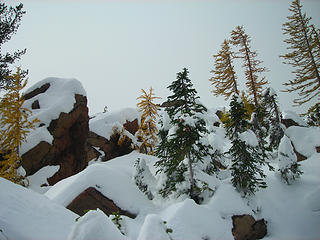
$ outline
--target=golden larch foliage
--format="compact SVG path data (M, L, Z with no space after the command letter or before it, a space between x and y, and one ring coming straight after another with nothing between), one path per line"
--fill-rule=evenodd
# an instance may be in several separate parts
M231 38L230 43L236 46L240 47L237 57L243 59L243 67L245 68L246 84L249 90L249 94L253 96L254 103L256 107L259 105L259 99L263 91L263 86L269 82L263 77L259 78L259 75L267 71L266 67L259 67L263 61L257 60L257 51L252 51L250 45L251 41L250 37L245 33L243 26L237 26L236 29L231 32Z
M16 73L9 77L12 81L12 85L7 87L7 91L0 101L0 153L3 159L0 163L0 176L16 183L22 184L23 177L18 175L17 170L21 164L21 158L19 154L19 149L21 145L26 139L26 137L30 130L35 128L35 124L40 121L38 119L28 120L29 116L31 115L31 111L23 106L24 100L20 91L27 85L27 80L23 79L20 68L18 68Z
M319 28L317 31L314 26L309 23L311 18L307 17L305 13L302 13L302 6L299 0L295 0L291 3L289 11L293 14L287 17L287 22L283 24L283 30L285 35L289 37L283 41L288 44L287 50L290 52L281 56L284 60L284 64L290 64L295 70L291 72L295 74L295 79L283 84L287 87L285 92L298 92L299 97L294 99L295 107L303 104L320 95L320 76L319 72L320 68L320 55L319 32Z
M221 45L221 49L217 54L213 56L215 60L214 65L214 69L210 72L214 74L214 76L208 80L216 87L212 91L215 96L219 96L220 95L224 96L226 100L234 93L239 94L237 81L237 77L235 73L233 63L232 61L233 57L233 53L230 48L229 43L226 39Z
M140 152L148 154L153 155L155 146L157 142L157 137L156 135L158 131L156 124L157 119L158 115L159 106L153 102L156 99L161 99L155 95L151 86L148 93L142 89L142 95L136 99L141 99L137 106L142 113L140 125L137 133L138 141L142 143L139 147Z

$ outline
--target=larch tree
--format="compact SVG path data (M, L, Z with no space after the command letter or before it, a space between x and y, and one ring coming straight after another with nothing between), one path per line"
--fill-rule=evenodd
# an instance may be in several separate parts
M208 132L203 115L207 110L198 100L197 92L193 87L192 83L188 76L188 71L185 67L182 72L177 73L177 79L168 87L174 94L169 96L167 102L168 107L164 110L167 112L170 123L164 124L163 120L159 134L160 142L157 148L155 154L159 159L155 164L158 173L162 173L166 176L159 193L164 197L174 193L178 195L184 194L188 195L198 203L201 190L198 182L194 175L194 165L205 157L213 153L211 145L205 143L204 138Z
M287 87L284 91L287 92L297 92L300 97L294 98L295 107L310 101L310 100L320 96L320 57L319 34L319 30L316 30L314 26L310 24L311 18L306 16L306 14L302 12L302 6L299 0L294 0L291 4L289 10L292 14L287 17L287 22L283 24L283 31L287 38L283 41L288 44L287 51L289 52L284 55L280 56L284 59L284 63L290 65L295 69L291 72L295 74L295 78L283 84Z
M252 51L250 46L251 40L249 36L245 32L243 26L237 26L236 29L231 32L231 38L230 42L235 46L240 46L239 51L236 57L243 59L243 66L245 69L245 75L247 80L245 85L248 87L250 95L253 96L255 107L258 107L259 103L259 99L261 95L263 90L263 86L269 82L265 80L265 77L260 77L258 76L267 71L266 67L261 67L262 61L258 60L256 51Z
M35 124L40 120L37 119L29 120L29 116L31 115L31 111L23 106L24 99L20 91L27 85L27 80L22 77L20 68L19 67L14 75L10 76L11 86L7 86L7 92L2 98L0 102L0 152L3 159L0 163L0 176L16 183L22 184L23 177L19 175L17 171L21 164L21 159L19 151L21 145L26 139L26 137L30 130L35 128Z
M157 119L159 116L158 114L159 106L153 102L156 99L161 99L155 95L151 86L148 93L142 89L142 95L136 99L142 99L137 105L139 109L142 113L140 125L137 134L138 140L142 143L139 147L140 152L153 155L155 146L157 142L157 136L158 130L156 125Z
M232 52L228 41L225 39L221 46L221 50L217 54L213 56L215 60L214 65L214 69L210 72L214 74L209 80L215 88L212 91L215 96L219 96L220 95L224 96L226 100L234 93L239 94L237 79L236 72L235 74L233 63L233 52Z
M16 33L18 28L19 28L20 24L22 18L25 13L23 10L23 4L19 4L18 6L14 7L9 7L4 3L0 3L0 88L4 88L11 83L10 78L7 78L7 76L11 75L10 65L12 65L15 61L20 59L23 54L25 54L26 50L22 50L11 53L3 53L2 48L3 44L9 41L14 34ZM20 74L26 76L27 72L22 70Z

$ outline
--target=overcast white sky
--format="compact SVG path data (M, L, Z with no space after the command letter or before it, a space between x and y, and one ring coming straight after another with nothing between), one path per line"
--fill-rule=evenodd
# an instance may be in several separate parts
M208 107L218 107L229 104L221 98L214 97L210 91L212 88L208 80L211 76L210 71L213 67L213 54L217 53L223 41L237 25L244 25L246 32L252 39L252 49L258 51L259 58L270 71L265 75L271 86L278 92L282 109L291 109L293 94L281 93L284 88L281 84L295 77L290 73L292 69L287 65L282 64L278 56L286 51L281 28L289 13L288 9L291 1L287 0L214 0L210 1L198 0L126 0L115 1L99 0L27 0L19 1L7 0L6 3L15 5L22 1L27 12L17 33L5 47L10 50L27 48L27 53L19 64L24 68L29 69L29 86L47 77L58 77L75 78L81 81L87 92L90 113L102 112L105 105L111 111L127 107L135 107L141 88L148 89L151 85L155 90L155 94L165 99L170 93L166 87L176 78L176 74L184 67L189 69L191 79L203 103ZM303 9L312 20L316 27L320 29L320 0L302 0ZM243 70L239 69L238 76L244 90ZM302 109L294 108L298 112L307 109L308 105Z

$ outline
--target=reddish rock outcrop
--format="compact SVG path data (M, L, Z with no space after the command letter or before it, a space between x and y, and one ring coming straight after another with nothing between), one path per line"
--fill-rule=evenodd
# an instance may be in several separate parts
M49 132L53 137L53 143L52 145L46 142L41 142L29 151L22 155L22 165L26 171L27 175L32 175L43 167L50 165L60 165L59 171L50 178L48 180L49 184L52 185L61 180L77 173L83 170L87 165L87 140L89 129L88 120L89 122L87 103L86 97L81 95L75 94L75 102L72 110L68 113L60 113L58 119L52 120L47 128ZM31 99L39 94L43 93L48 90L51 84L46 84L23 96L27 99ZM42 108L40 105L36 107Z
M267 226L265 220L263 219L257 221L250 215L234 215L236 216L232 216L233 225L232 232L233 235L235 240L251 240L262 239L267 233Z
M130 218L134 218L137 216L127 211L121 209L110 199L106 197L93 187L90 187L84 191L73 200L67 207L68 209L81 216L85 214L88 210L94 210L98 208L104 212L108 216L113 213L119 211L120 215L124 215L130 217Z
M121 156L125 155L133 151L131 138L125 137L123 142L122 140L120 145L119 143L120 135L120 134L116 132L112 135L111 135L110 139L107 139L95 133L90 131L88 135L88 152L92 155L87 158L92 161L94 155L92 153L94 147L99 148L99 150L103 151L105 156L103 160L105 161ZM125 121L127 122L123 125L125 130L129 132L133 135L136 133L139 127L137 118L136 120L130 121Z

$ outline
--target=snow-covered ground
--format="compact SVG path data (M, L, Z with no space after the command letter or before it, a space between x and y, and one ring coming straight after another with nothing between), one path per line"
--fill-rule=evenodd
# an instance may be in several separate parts
M279 173L266 170L268 188L258 191L255 196L250 199L241 198L239 193L234 190L229 179L222 180L214 195L206 204L198 205L192 200L188 199L174 202L170 201L148 200L146 196L138 190L132 179L133 175L133 163L139 157L145 159L148 165L152 165L157 158L133 152L133 153L102 163L94 163L80 173L59 182L43 195L1 179L0 184L1 191L0 196L0 239L66 239L70 240L91 239L177 239L200 239L234 239L231 233L232 225L231 215L251 213L257 219L264 218L268 223L268 235L264 238L268 240L291 239L317 240L320 236L320 178L319 174L320 164L320 153L315 153L305 161L301 162L301 168L304 173L293 185L287 185L281 180ZM133 219L123 216L121 222L122 230L127 236L123 236L107 216L101 211L90 211L79 220L77 215L64 208L75 197L88 187L98 185L101 192L122 208L136 213L137 217ZM275 161L273 165L277 167Z

